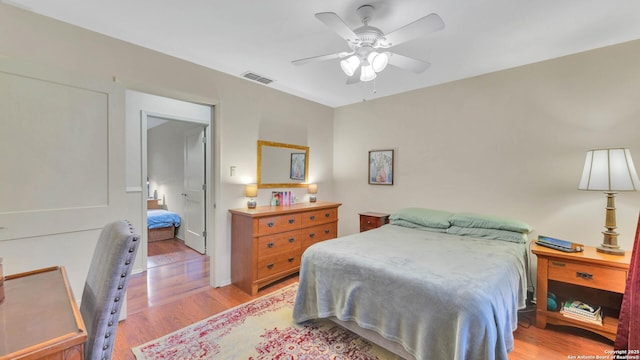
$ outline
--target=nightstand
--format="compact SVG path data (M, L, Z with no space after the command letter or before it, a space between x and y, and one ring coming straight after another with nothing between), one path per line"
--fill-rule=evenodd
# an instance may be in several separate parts
M373 212L364 212L359 214L360 216L360 232L362 232L380 227L381 226L389 223L389 214Z
M545 328L547 324L570 326L585 329L615 341L623 294L625 289L631 254L627 251L624 257L597 252L595 247L585 246L583 252L567 253L540 246L534 243L531 250L537 257L537 298L536 327ZM562 306L562 302L568 299L583 301L590 304L603 306L603 324L599 325L572 319L564 316L558 311L547 310L547 296L549 292L555 293L558 305L558 309Z

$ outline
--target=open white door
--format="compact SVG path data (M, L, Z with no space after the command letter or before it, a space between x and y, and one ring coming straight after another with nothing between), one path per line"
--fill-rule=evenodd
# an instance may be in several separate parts
M200 253L204 254L206 250L205 243L206 238L205 215L205 169L206 165L205 152L206 141L204 128L196 128L185 135L185 194L185 212L184 216L185 234L185 244Z

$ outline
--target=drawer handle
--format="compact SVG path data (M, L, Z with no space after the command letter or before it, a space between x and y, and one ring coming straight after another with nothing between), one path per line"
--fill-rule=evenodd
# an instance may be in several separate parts
M315 233L310 233L309 236L311 238L313 238L315 235Z
M315 220L315 216L313 215L312 214L309 218L311 219L309 220Z
M293 262L294 261L294 257L290 257L289 259L288 257L288 262Z
M289 243L292 243L296 240L294 238L290 238L288 239Z
M269 242L267 245L268 248L273 248L274 247L274 243L273 242Z
M330 230L329 229L325 229L324 232L325 234L329 234L330 232Z
M267 264L267 268L269 269L273 269L274 265L273 263L269 263L271 264Z
M290 219L288 220L289 224L291 224L295 223L295 219Z
M583 279L587 280L591 280L593 279L593 275L585 272L576 272L576 276Z
M325 217L328 218L332 215L329 213L325 213Z
M371 225L369 224L371 224L373 223L369 220L368 219L367 224Z
M563 267L567 265L566 264L561 262L553 261L552 260L552 265L557 266Z
M266 225L268 225L268 227L272 227L276 224L274 222L270 222Z

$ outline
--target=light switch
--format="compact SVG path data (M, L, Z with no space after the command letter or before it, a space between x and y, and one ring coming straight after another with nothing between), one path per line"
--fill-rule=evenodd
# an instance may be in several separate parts
M236 172L236 166L231 166L230 169L230 175L231 177L235 176Z

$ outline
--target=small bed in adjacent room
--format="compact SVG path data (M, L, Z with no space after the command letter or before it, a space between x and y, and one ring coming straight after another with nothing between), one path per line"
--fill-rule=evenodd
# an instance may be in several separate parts
M181 218L180 215L174 212L158 208L156 200L155 206L150 202L148 202L147 218L148 228L148 241L150 242L170 239L175 237L176 228L180 226L181 222Z
M506 359L514 344L513 332L517 326L517 310L525 307L526 295L527 234L532 229L525 223L472 214L455 214L429 209L407 208L391 216L391 224L372 230L319 243L307 249L302 258L299 287L294 309L294 320L298 323L320 318L328 318L404 357L422 360L439 359Z

